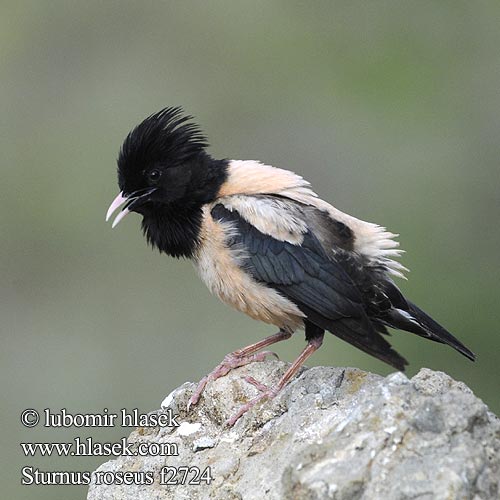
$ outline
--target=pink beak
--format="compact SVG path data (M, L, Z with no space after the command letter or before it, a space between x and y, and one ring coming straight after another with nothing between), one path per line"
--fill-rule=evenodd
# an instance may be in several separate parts
M107 212L106 217L106 221L108 221L115 211L124 204L128 203L128 207L124 208L120 211L116 217L113 222L112 227L113 228L130 212L129 207L136 202L147 201L150 195L158 189L154 187L152 188L147 188L138 190L126 196L124 195L123 191L118 194L111 204Z
M123 196L123 192L120 192L113 201L109 207L106 216L106 221L108 221L116 210L130 199L127 197ZM116 226L130 211L126 208L119 212L117 216L114 220L112 224L112 228L116 227Z

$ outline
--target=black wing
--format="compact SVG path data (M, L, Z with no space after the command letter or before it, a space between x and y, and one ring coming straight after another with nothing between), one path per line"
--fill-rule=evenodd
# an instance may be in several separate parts
M340 264L326 254L319 241L311 231L304 233L302 245L295 245L285 241L281 241L263 233L249 223L235 210L229 210L222 204L218 204L212 210L213 219L232 223L234 229L227 243L230 247L244 248L246 259L243 266L256 280L274 288L293 302L305 314L309 321L321 328L330 331L337 336L400 370L404 370L406 362L375 329L366 313L360 291ZM377 326L378 331L384 331L383 327Z

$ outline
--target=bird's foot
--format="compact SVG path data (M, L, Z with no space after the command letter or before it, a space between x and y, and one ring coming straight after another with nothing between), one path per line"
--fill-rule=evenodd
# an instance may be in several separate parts
M321 346L324 332L322 330L319 334L309 340L308 344L299 356L290 366L283 375L275 387L271 388L257 381L252 377L246 377L245 380L256 387L261 393L261 394L241 407L236 414L226 421L226 425L233 426L240 417L258 403L264 400L273 399L288 383L296 374L305 361L313 353Z
M249 376L244 378L250 384L255 386L261 393L260 395L252 399L242 406L239 409L233 416L226 421L226 425L232 427L236 423L238 419L255 406L262 401L266 401L272 399L279 393L280 389L278 386L271 388Z
M187 407L188 412L192 406L197 404L208 382L217 380L217 379L226 375L233 369L244 366L253 362L260 362L265 361L267 356L273 356L279 359L278 355L276 353L269 351L263 351L258 353L249 355L238 355L237 352L228 354L220 364L215 367L213 371L206 376L202 378L193 394L189 400Z

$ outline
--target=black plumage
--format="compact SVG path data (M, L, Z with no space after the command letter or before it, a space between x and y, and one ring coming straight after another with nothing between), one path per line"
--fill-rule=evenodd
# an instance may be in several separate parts
M130 194L149 188L156 189L145 199L140 198L127 207L143 215L142 228L148 242L160 251L175 257L191 257L199 243L199 234L201 223L201 207L215 196L220 186L226 178L226 160L215 161L205 151L208 143L198 126L190 122L191 116L184 116L181 107L169 107L149 116L128 134L120 150L118 161L118 183L122 192ZM160 203L160 199L168 199L168 203ZM161 177L155 178L151 175L159 173Z
M259 349L288 338L297 328L304 328L308 345L276 386L242 408L231 423L260 399L274 396L290 379L302 364L321 344L325 330L400 370L404 370L407 361L392 348L387 339L388 328L402 329L433 341L449 345L471 360L475 355L439 324L405 297L391 278L405 269L391 258L399 254L393 234L374 224L361 221L339 211L316 196L306 181L291 172L251 161L215 160L206 152L207 142L200 130L180 108L167 108L148 117L127 136L118 157L118 181L121 191L108 210L107 219L122 205L122 210L115 219L114 226L128 213L133 211L143 215L142 227L149 244L172 256L192 258L207 286L225 302L257 319L277 325L281 332L231 354L209 375L202 380L189 404L197 402L207 382L223 375L231 368L266 358Z
M309 231L304 237L303 243L299 246L276 240L269 236L263 234L247 222L235 211L230 212L221 205L216 205L211 212L219 220L232 222L238 229L227 245L242 247L246 256L244 264L254 278L276 289L295 303L311 323L324 330L328 330L344 340L403 371L407 361L391 348L390 344L377 332L369 318L364 304L366 300L362 294L362 288L357 286L344 266L347 260L329 257L313 233ZM261 241L267 241L266 246L260 245Z

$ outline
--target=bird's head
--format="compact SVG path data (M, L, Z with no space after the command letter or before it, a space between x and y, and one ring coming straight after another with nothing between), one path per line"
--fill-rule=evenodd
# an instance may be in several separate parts
M118 184L121 191L110 206L106 217L107 221L119 207L124 206L113 222L113 228L129 213L134 211L145 215L166 205L201 202L205 202L210 190L210 168L216 161L211 159L205 151L208 144L199 127L190 121L192 117L184 115L180 107L168 107L148 117L128 134L121 148L118 159Z

